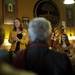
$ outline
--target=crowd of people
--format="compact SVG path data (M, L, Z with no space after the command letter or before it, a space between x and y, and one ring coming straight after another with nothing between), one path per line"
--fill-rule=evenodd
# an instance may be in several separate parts
M4 71L8 73L9 71L9 75L22 75L20 74L25 75L74 75L74 71L72 67L72 64L69 58L66 53L62 52L63 53L59 52L56 52L58 51L54 50L55 48L50 47L49 43L51 42L52 32L51 22L46 19L42 17L38 17L33 19L29 22L28 29L29 30L24 29L23 25L22 24L20 19L18 18L17 17L14 21L13 29L10 33L9 40L10 43L12 44L10 49L8 53L7 50L3 49L2 45L4 38L4 31L1 27L0 30L0 65L1 65L0 67L2 71L1 70L0 75L4 75L4 74L3 70ZM68 43L69 46L70 44L68 40L68 37L65 35L67 34L63 34L62 38L63 37L65 37L65 41L67 38ZM5 65L7 66L8 70L7 70L3 68L7 68L6 67L2 66ZM64 47L64 51L68 51L68 47L66 50ZM67 46L66 42L65 44L62 45L62 47L66 45ZM50 42L49 40L50 38ZM61 40L60 42L62 42Z

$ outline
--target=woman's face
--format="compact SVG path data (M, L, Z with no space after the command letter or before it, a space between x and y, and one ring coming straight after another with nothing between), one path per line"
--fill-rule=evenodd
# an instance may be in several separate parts
M14 22L15 27L18 28L20 27L20 21L16 19Z

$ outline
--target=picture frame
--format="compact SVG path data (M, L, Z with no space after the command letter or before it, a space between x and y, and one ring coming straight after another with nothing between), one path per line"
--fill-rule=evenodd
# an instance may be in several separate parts
M8 25L13 24L13 20L17 17L17 0L2 0L2 10L3 22L5 24L10 24Z
M73 6L71 5L67 5L66 8L66 18L67 26L71 27L74 26L74 18L73 13L74 15L73 10Z
M22 22L25 28L28 29L29 19L29 17L22 17Z

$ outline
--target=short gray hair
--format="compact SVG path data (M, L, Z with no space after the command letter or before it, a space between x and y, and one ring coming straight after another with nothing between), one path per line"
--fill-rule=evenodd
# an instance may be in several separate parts
M50 21L49 21L46 19L42 17L38 17L36 18L35 18L29 22L28 33L29 31L29 36L31 40L31 41L40 40L48 40L48 36L50 35L52 30Z

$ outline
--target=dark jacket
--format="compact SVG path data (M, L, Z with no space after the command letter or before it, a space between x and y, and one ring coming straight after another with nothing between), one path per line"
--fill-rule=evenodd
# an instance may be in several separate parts
M30 44L30 46L25 53L23 51L23 54L20 54L16 60L18 60L14 63L18 63L14 66L18 65L17 66L17 68L29 70L34 72L38 74L39 75L73 75L72 68L70 61L67 56L67 55L62 53L54 52L54 50L49 50L48 45L44 42L34 42ZM20 59L21 57L21 61L20 63ZM20 56L22 55L22 57Z

